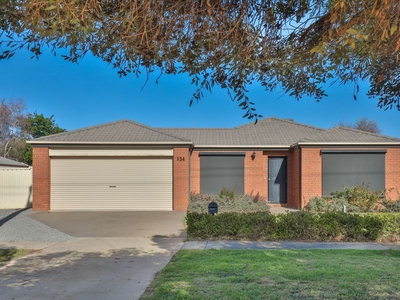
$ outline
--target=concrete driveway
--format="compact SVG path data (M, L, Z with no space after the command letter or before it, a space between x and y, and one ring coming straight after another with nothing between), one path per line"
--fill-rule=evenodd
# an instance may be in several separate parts
M33 219L74 237L68 241L49 243L43 243L43 248L32 254L5 264L0 264L0 288L2 292L1 299L135 299L139 299L156 274L166 265L174 254L182 247L185 235L183 221L185 212L58 212L44 213L40 212L29 215Z

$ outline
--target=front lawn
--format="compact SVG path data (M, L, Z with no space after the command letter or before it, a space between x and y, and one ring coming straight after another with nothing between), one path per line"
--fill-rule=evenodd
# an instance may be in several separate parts
M0 249L0 263L1 263L17 258L26 254L32 250L24 249Z
M181 250L160 273L140 299L272 299L400 299L400 251L388 250L383 251L361 250L272 250L268 251L252 250Z

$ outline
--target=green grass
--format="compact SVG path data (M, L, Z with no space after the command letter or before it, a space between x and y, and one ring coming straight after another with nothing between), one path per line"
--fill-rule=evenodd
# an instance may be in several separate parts
M361 250L274 250L270 251L250 250L207 250L203 251L189 250L181 250L158 275L140 299L275 299L400 299L400 251L387 250L383 251Z
M31 252L31 250L25 249L0 249L0 263L6 262L24 255L30 252Z

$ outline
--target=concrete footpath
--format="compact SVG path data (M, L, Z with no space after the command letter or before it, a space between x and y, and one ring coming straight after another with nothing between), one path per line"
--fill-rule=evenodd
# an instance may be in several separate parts
M346 242L295 242L285 241L265 242L243 241L186 241L181 249L184 250L198 250L221 249L239 249L243 250L247 249L254 250L272 250L295 249L299 250L314 249L345 249L368 250L400 250L400 243L377 243L367 242L363 243L357 242L352 243Z
M400 243L386 243L364 242L303 242L281 241L266 242L248 241L229 241L225 240L219 241L188 241L184 242L182 238L173 239L176 247L168 245L167 249L172 248L173 252L180 250L207 250L212 249L269 250L298 249L298 250L315 249L344 249L367 250L400 250ZM63 242L0 242L0 249L26 249L39 250L46 253L53 253L65 251L90 252L107 251L134 248L138 247L143 248L149 247L145 241L147 239L136 238L77 238ZM169 239L160 238L159 241L168 241Z

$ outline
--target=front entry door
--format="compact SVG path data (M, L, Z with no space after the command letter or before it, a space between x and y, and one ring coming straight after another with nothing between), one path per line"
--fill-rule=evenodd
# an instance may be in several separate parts
M282 204L287 203L287 161L286 157L268 157L268 178L269 182L268 187L268 203L280 203Z

